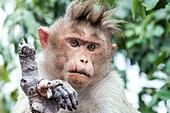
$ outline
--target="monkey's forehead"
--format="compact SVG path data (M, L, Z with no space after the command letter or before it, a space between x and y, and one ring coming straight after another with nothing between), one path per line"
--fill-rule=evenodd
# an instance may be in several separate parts
M73 21L66 20L63 18L64 19L60 19L55 22L55 24L53 24L50 28L51 34L57 36L70 36L68 35L73 36L75 36L87 38L93 38L98 39L104 41L108 40L107 39L105 32L104 32L99 28L91 26L90 23L80 23Z

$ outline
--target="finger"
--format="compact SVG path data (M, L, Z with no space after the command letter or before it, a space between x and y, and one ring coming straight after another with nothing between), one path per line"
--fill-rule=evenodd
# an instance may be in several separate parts
M74 110L72 108L72 104L69 97L68 92L64 90L60 85L58 88L60 93L61 93L64 100L66 101L67 109L71 111Z
M61 87L67 92L72 105L72 108L76 110L77 109L76 104L77 106L77 96L75 92L68 87L68 86L65 85Z
M65 109L65 106L64 101L62 97L62 95L59 91L58 87L56 87L53 91L53 98L55 98L58 102L59 106L64 109Z
M62 86L63 84L64 83L60 80L53 80L49 82L48 86L49 88L53 87Z
M61 105L63 106L60 108L66 109L67 104L65 100L65 99L62 98L63 102Z
M73 94L69 94L69 98L70 98L72 104L72 108L76 110L77 108L77 101L74 95Z
M63 84L63 87L67 89L66 90L70 93L74 93L74 95L76 99L76 101L78 96L76 91L75 90L69 83L65 82L65 84Z
M70 94L72 94L70 96L72 97L70 97L72 101L73 99L74 103L76 100L76 105L78 105L77 98L78 100L78 96L76 91L67 83L63 85L63 89L64 89Z
M67 90L69 94L73 94L76 100L77 100L77 98L78 96L76 91L75 90L69 83L65 82L65 84L63 84L62 88L63 86L65 90Z

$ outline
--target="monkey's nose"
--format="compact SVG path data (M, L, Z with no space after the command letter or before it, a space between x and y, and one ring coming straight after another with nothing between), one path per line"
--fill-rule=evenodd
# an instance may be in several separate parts
M89 63L88 62L88 60L84 59L80 59L80 63L81 62L85 64Z

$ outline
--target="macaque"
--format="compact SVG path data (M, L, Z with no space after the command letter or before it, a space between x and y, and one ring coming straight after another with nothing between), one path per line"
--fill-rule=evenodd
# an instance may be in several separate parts
M124 90L123 81L115 71L112 71L111 64L113 53L116 47L116 44L112 44L111 41L115 33L117 33L119 29L116 25L120 22L116 20L110 20L114 10L107 10L105 3L103 0L100 6L94 4L97 3L93 0L74 0L68 7L64 16L56 20L54 24L49 27L40 27L38 30L38 34L39 38L43 51L43 59L40 61L38 66L41 77L42 77L48 80L61 80L64 84L68 84L71 90L75 90L78 95L78 105L76 105L76 109L66 107L66 109L60 109L53 112L56 113L118 113L140 113L135 109L133 108L127 100L124 94ZM12 113L30 113L29 102L27 97L22 91L19 96L18 101Z

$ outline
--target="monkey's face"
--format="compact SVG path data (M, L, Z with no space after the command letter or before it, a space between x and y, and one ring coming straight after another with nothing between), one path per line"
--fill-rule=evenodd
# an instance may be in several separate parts
M70 83L74 88L79 89L80 89L86 86L92 82L93 81L94 83L94 79L98 79L98 76L101 69L102 65L104 65L106 52L106 46L104 42L100 39L93 36L87 37L87 35L76 35L72 34L71 36L68 35L61 40L61 41L65 43L63 45L67 54L66 53L67 59L64 65L64 70L65 74L64 79Z
M64 78L74 87L79 89L87 85L91 82L91 79L94 75L94 70L95 72L94 65L94 60L92 56L92 54L96 52L99 47L99 44L91 41L92 42L89 42L85 41L85 39L78 37L71 38L67 37L65 40L66 48L67 48L68 58L66 64L65 62L65 66L66 76Z
M48 74L52 75L53 77L56 76L56 79L63 79L67 81L76 89L80 89L103 78L103 77L107 72L109 66L108 65L110 61L109 58L110 57L112 52L111 51L112 46L108 42L108 41L104 35L95 29L85 29L88 27L80 27L78 31L80 32L76 33L72 31L69 31L69 27L67 32L64 34L63 32L51 34L49 35L51 35L48 40L44 40L49 34L44 30L40 29L39 31L39 35L42 46L46 48L45 50L48 57L46 57L46 68L48 68Z

